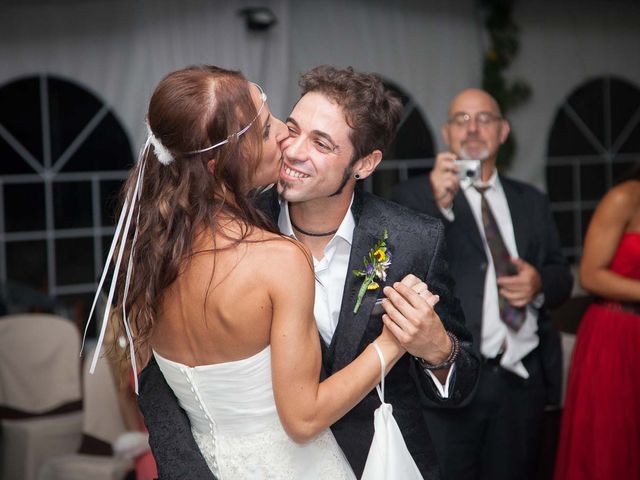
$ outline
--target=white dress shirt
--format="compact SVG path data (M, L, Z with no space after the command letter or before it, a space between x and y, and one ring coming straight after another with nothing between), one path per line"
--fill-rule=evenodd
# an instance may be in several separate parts
M347 275L355 222L350 205L349 209L335 234L325 247L323 259L313 258L315 275L315 292L314 315L321 336L326 344L330 345L332 339L339 320L342 298ZM289 215L288 202L282 200L278 223L280 233L296 238ZM455 369L455 363L450 370L444 386L431 371L427 372L432 379L441 397L448 398L450 381Z
M539 345L537 330L538 309L545 298L540 294L527 306L524 324L517 332L507 327L500 317L498 295L498 289L493 259L486 240L481 210L481 195L469 181L464 181L460 187L469 204L483 241L488 265L486 272L483 305L480 350L483 356L490 358L495 357L504 350L500 363L502 367L524 378L528 379L529 375L521 360ZM476 182L476 185L489 187L484 194L494 216L510 256L514 258L519 258L510 211L505 194L495 169L487 183ZM455 219L453 209L440 209L444 216L451 222Z
M344 287L347 273L355 222L353 215L349 209L337 231L325 247L324 252L324 257L320 260L313 258L315 277L315 291L314 314L320 335L329 346L338 323ZM296 238L291 224L287 202L283 202L278 221L279 230L283 234Z

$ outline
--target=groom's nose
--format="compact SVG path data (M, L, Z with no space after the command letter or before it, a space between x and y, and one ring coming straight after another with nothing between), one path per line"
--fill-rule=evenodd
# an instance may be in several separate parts
M291 136L283 141L283 153L287 159L296 161L301 162L306 161L308 156L308 152L307 143L302 135L294 137Z

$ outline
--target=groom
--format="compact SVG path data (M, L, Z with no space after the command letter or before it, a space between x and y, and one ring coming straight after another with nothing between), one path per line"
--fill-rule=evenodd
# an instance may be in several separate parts
M470 398L477 384L479 361L470 344L471 337L463 325L463 316L459 302L452 294L453 286L444 257L444 231L440 222L362 191L356 184L374 172L393 137L402 111L401 103L386 91L377 76L322 65L310 71L301 78L302 95L287 121L290 135L283 143L284 158L278 185L279 198L274 190L258 199L263 211L277 222L282 233L293 236L305 244L313 254L316 283L314 312L322 340L323 374L327 376L349 364L381 332L382 322L374 307L383 287L397 282L410 272L425 280L431 292L441 297L435 308L408 318L390 313L390 329L408 351L386 377L386 401L393 405L393 411L408 448L425 479L439 479L437 459L422 413L422 407L455 407L464 405ZM150 435L150 440L161 478L213 478L192 437L188 421L153 360L140 375L140 403ZM331 428L356 475L361 476L373 435L373 412L381 404L374 390ZM366 290L359 303L358 299L364 277L353 275L386 232L386 244L392 258L384 279L377 279L378 288Z

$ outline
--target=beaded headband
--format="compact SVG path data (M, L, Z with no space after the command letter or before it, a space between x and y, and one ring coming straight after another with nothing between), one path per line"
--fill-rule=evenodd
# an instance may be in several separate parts
M233 139L237 139L247 131L255 122L259 117L266 103L267 97L261 86L255 83L249 82L257 87L260 93L260 97L262 102L259 108L255 117L243 128L239 131L229 136L224 140L211 146L202 149L191 151L186 153L186 155L194 155L206 152L212 150L221 146L229 142Z
M250 82L257 87L260 93L260 97L262 102L255 117L243 128L239 131L229 136L224 140L213 145L202 149L186 152L185 155L190 156L207 152L226 144L233 139L237 139L242 135L247 132L259 117L267 101L267 97L264 91L257 83ZM154 152L158 160L164 165L170 165L175 159L174 155L170 152L154 134L147 123L147 129L150 142L154 149Z

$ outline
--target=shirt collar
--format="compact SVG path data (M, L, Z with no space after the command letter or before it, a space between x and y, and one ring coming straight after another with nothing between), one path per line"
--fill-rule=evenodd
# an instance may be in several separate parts
M350 245L352 244L353 234L356 224L351 208L354 198L353 194L345 216L342 221L335 234L334 237L339 237L345 240ZM290 237L297 238L293 230L291 223L289 210L287 201L280 199L281 208L278 220L278 226L281 233Z

